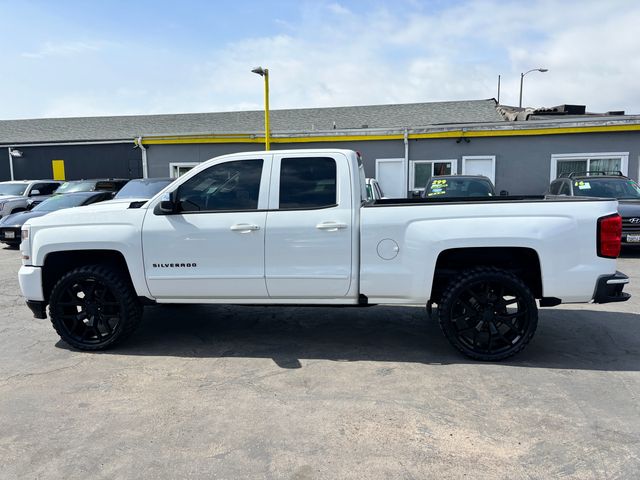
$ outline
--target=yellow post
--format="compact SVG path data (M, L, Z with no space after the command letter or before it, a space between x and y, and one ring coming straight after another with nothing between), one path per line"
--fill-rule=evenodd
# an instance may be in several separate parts
M270 134L269 111L269 73L268 69L264 69L265 93L265 148L267 151L270 150Z

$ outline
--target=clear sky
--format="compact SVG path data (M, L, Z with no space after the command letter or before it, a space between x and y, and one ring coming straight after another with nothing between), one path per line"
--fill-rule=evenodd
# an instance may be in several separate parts
M270 68L272 109L478 99L497 97L497 75L502 75L501 103L517 105L521 72L538 67L549 68L547 73L532 72L525 77L524 105L540 107L566 103L585 104L590 111L624 110L640 114L640 1L628 0L489 0L467 1L423 0L278 1L118 0L54 1L0 0L0 119L71 116L195 112L262 109L262 79L249 71L258 64Z

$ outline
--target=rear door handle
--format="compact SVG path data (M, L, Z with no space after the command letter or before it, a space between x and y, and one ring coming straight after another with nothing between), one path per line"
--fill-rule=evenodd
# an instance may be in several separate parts
M231 232L232 231L236 231L242 233L249 233L253 231L256 231L260 229L260 226L253 224L235 224L230 227Z
M332 231L336 231L340 229L344 229L348 226L346 223L334 222L323 222L316 225L316 228L322 230Z

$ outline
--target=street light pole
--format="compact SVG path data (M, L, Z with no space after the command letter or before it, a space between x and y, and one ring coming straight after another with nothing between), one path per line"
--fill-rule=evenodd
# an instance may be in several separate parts
M543 73L548 71L548 69L544 68L535 68L537 69L532 69L524 73L521 73L520 89L519 102L519 108L522 108L522 102L523 82L524 76L531 72L536 71Z
M252 70L252 72L264 77L265 107L265 150L270 150L270 134L269 111L269 70L261 67L257 67Z

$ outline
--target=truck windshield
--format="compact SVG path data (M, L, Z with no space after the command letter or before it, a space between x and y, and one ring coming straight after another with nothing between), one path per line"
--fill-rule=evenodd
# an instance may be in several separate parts
M640 188L637 183L629 179L619 178L585 178L587 179L574 180L574 195L579 196L602 197L621 199L640 199Z
M27 184L21 183L0 183L0 195L10 195L19 196L23 195L26 190Z

